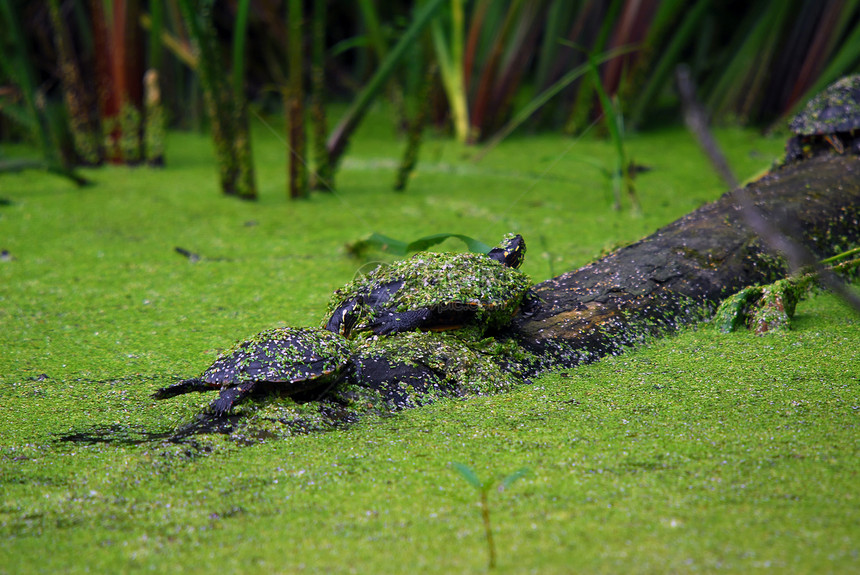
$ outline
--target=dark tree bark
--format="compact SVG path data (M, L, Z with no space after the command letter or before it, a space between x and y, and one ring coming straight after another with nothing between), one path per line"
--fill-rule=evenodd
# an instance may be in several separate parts
M779 254L773 253L745 222L736 190L672 223L652 235L588 265L534 286L540 302L532 314L517 316L510 332L521 344L544 360L544 365L570 365L593 360L654 335L665 334L709 316L721 300L750 284L768 283L788 273L787 264ZM776 170L743 189L766 219L791 229L793 238L807 247L819 258L827 257L860 240L860 157L828 154Z

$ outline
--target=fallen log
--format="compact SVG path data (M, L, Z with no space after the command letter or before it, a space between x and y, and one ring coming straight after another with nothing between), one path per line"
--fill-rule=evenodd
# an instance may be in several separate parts
M371 414L383 416L448 397L488 394L510 389L549 369L573 366L599 358L707 318L721 300L752 284L769 283L788 274L788 262L746 223L751 209L756 211L756 221L774 223L781 231L789 228L793 239L820 260L860 243L860 157L829 152L773 170L763 178L707 204L645 238L585 266L534 286L534 296L504 332L478 342L460 338L456 333L413 332L356 342L346 381L308 397L244 403L227 417L204 413L172 437L179 441L202 432L228 433L241 442L339 427Z
M745 193L765 219L791 229L793 239L806 247L819 258L830 256L860 241L860 157L828 153L774 170L741 190L734 190L639 241L586 266L538 284L534 289L540 301L535 310L516 317L510 332L520 344L541 358L543 367L574 365L619 351L650 336L665 334L709 316L721 300L748 285L771 282L789 273L785 258L771 249L745 222L740 195Z

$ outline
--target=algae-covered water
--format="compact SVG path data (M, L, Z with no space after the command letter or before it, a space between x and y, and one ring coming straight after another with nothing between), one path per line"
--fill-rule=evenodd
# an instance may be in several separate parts
M465 234L493 245L506 231L522 233L530 248L523 268L536 282L586 263L601 253L646 235L725 191L690 138L681 128L635 136L627 142L634 161L652 168L635 179L643 213L611 210L609 183L598 168L613 166L610 142L546 136L507 141L478 165L468 160L469 151L441 137L428 139L406 194L390 191L401 145L381 115L359 132L337 177L337 193L317 193L309 201L287 202L283 144L260 125L254 142L261 199L251 204L219 195L209 140L195 134L171 134L167 170L109 167L85 172L97 185L82 189L38 171L0 177L0 291L0 573L69 572L309 573L486 572L488 558L477 493L450 465L469 464L483 480L528 467L528 475L489 498L500 573L626 572L859 572L860 368L858 318L827 294L801 302L793 331L784 335L717 334L706 325L595 364L549 375L514 391L490 397L443 401L385 419L368 419L351 428L244 445L211 435L177 446L160 438L201 411L211 398L196 394L155 402L151 391L200 372L233 341L272 326L320 324L329 293L387 254L350 258L344 245L375 231L406 241L441 231ZM765 170L781 152L782 141L739 129L717 132L739 177ZM177 246L200 257L191 259L176 252ZM462 249L452 239L438 249Z

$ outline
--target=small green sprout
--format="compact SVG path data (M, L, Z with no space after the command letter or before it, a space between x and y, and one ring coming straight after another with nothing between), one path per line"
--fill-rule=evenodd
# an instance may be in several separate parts
M482 515L488 549L489 559L488 567L493 570L496 565L496 555L490 520L490 512L488 498L490 490L496 485L496 481L491 478L483 482L470 467L462 463L454 462L451 464L460 474L463 478L479 492ZM498 489L500 492L506 489L517 480L526 475L530 471L526 468L521 468L502 479L498 484Z

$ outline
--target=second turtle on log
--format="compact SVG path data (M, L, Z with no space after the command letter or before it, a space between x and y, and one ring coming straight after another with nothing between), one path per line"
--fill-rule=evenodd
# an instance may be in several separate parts
M841 154L847 151L860 154L860 139L856 136L860 127L860 75L851 75L839 80L810 100L802 111L794 117L790 124L790 128L796 135L786 143L786 163L797 161L825 150L832 149Z
M386 335L419 329L428 330L445 330L466 327L474 328L480 337L486 329L500 328L510 322L531 286L529 277L516 269L522 264L526 248L521 235L508 235L489 254L420 252L409 259L377 268L369 274L346 285L335 292L330 301L325 328L349 337L355 332L371 332L376 335Z

